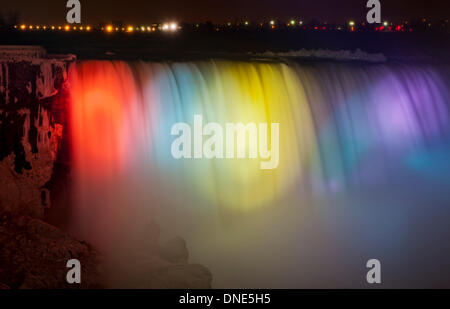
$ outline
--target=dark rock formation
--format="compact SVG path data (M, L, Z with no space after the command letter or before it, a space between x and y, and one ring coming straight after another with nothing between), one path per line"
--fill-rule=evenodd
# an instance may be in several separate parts
M19 212L26 215L43 218L45 208L50 207L50 191L44 186L51 178L52 173L63 131L63 126L55 120L52 111L52 101L58 97L67 77L68 64L76 59L72 56L47 56L45 50L39 47L7 46L0 46L0 210Z
M173 263L187 263L189 256L185 241L181 237L177 237L161 245L159 249L159 253L161 257Z
M189 264L188 258L189 254L187 248L185 240L180 237L177 237L160 245L159 238L159 227L152 221L144 236L150 236L143 239L137 243L133 243L129 248L119 248L120 253L112 255L113 259L109 258L105 266L105 272L112 287L119 288L158 289L206 289L211 288L212 280L212 276L210 272L206 267L195 264Z
M157 248L155 253L151 250L139 255L130 255L117 260L103 263L106 258L85 242L79 241L61 230L38 219L3 212L0 216L0 283L0 288L26 289L97 288L128 288L151 289L188 289L211 288L212 276L208 269L203 266L195 264L187 264L187 250L183 239L178 238L168 243L171 250L165 252L171 261L158 254L168 249ZM71 259L78 259L81 264L81 284L69 284L66 280L68 269L65 264Z
M211 289L212 276L209 270L204 266L196 264L180 264L178 265L172 265L159 269L149 280L148 288L165 289Z
M56 289L63 288L98 288L105 285L99 271L101 257L99 253L86 243L78 241L57 228L37 219L3 212L0 216L0 281L12 288L24 289L29 288L37 289L46 288ZM66 276L68 269L66 265L67 261L74 258L78 259L81 264L81 285L71 285L66 282Z

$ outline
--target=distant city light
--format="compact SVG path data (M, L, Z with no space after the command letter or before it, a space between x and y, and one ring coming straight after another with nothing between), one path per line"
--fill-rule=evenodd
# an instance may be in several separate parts
M292 30L298 31L305 30L344 30L352 32L359 31L367 31L368 29L375 32L382 31L389 32L393 31L400 32L412 32L411 21L405 20L400 23L393 23L387 20L383 21L381 25L370 25L364 22L359 23L352 19L347 21L347 24L329 25L326 21L316 24L307 23L300 20L292 19L285 21L278 21L274 19L254 23L249 20L244 20L240 22L236 23L229 21L224 24L218 25L213 25L213 30L220 31L229 27L235 27L238 29L243 29L252 26L260 28L268 27L268 29L278 29L279 24L283 27L279 28L292 27ZM182 28L175 22L167 22L160 24L150 24L138 26L121 26L112 24L97 28L89 26L63 24L62 26L54 25L36 25L24 24L12 25L11 28L24 31L28 30L31 31L56 30L56 29L69 32L78 30L81 31L101 30L109 33L114 32L137 32L141 33L157 31L174 32ZM423 25L429 29L433 29L432 23L428 20ZM192 24L193 27L199 28L201 24ZM440 26L445 27L445 20Z
M176 31L178 29L178 25L177 24L173 22L174 23L167 24L169 23L166 23L162 25L162 30L164 31L168 31L168 30L172 31Z

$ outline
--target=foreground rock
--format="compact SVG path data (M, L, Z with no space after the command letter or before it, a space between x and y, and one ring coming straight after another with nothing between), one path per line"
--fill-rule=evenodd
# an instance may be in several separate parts
M9 213L2 213L0 217L0 282L12 288L27 289L48 289L71 288L75 287L66 283L66 275L68 270L66 266L67 261L76 257L82 264L82 283L76 288L99 288L103 286L101 277L98 270L100 262L100 254L87 244L71 237L59 229L37 219L21 216L16 216Z
M61 230L38 219L4 212L0 217L0 289L49 289L80 288L84 289L103 288L176 289L188 289L211 288L212 276L208 269L203 266L194 264L188 264L188 253L184 240L178 237L162 245L151 246L143 252L117 257L105 257L85 242L77 240ZM69 270L66 266L67 261L74 258L79 260L81 264L81 284L70 285L66 281L66 275Z
M181 237L177 237L159 246L158 251L160 256L173 263L188 263L189 253L187 249L186 242Z
M156 243L145 241L135 244L128 250L121 250L121 253L114 255L112 259L109 257L104 269L112 288L153 289L210 289L212 284L212 276L210 272L206 267L196 264L190 264L188 260L189 255L185 240L180 237L177 237L161 244L156 239Z

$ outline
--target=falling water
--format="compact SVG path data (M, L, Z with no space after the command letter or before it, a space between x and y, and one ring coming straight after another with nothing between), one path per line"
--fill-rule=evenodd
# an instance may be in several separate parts
M72 217L74 233L102 248L129 247L145 238L146 228L156 217L167 233L178 233L187 238L193 258L211 267L218 287L236 287L235 281L245 287L277 287L320 286L318 282L339 283L341 273L329 266L332 259L349 259L347 266L360 256L372 252L399 263L399 253L392 253L391 246L405 249L418 240L407 242L405 234L427 231L430 225L417 225L425 210L449 218L447 190L450 183L450 127L448 69L417 65L394 64L282 63L208 61L189 63L158 63L87 61L73 66L70 73L72 130L74 165L74 208ZM197 159L175 160L171 154L171 145L176 137L171 135L171 128L175 123L184 122L193 125L194 115L202 115L204 123L280 123L279 166L272 170L260 170L260 159ZM447 227L433 237L445 238L450 235ZM333 274L324 281L324 273ZM450 251L449 245L445 245L441 249Z

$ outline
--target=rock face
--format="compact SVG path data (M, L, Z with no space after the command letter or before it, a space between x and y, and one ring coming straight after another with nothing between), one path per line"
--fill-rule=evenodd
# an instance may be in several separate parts
M181 237L177 237L160 246L159 251L160 256L173 263L187 263L189 256L185 241Z
M158 245L138 255L133 254L114 260L108 259L93 248L89 244L77 240L61 230L38 219L4 212L0 217L0 289L59 289L126 288L151 289L204 289L211 288L212 276L206 267L195 264L188 264L187 257L187 251L184 240L178 237L161 247ZM76 259L80 261L81 267L81 284L68 284L66 280L68 269L65 264L71 259Z
M178 265L172 265L159 269L150 279L148 285L143 287L149 288L164 289L211 289L212 276L209 270L204 266L196 264L180 264Z
M50 206L50 199L49 192L44 186L51 178L53 167L63 132L63 126L55 119L52 102L58 99L67 77L68 65L75 60L75 56L47 56L45 50L39 47L6 46L0 46L0 195L0 210L17 212L39 218L43 216L45 208Z
M0 217L0 282L9 287L23 289L35 289L84 288L99 288L105 285L98 269L102 258L100 254L87 244L76 240L57 228L39 220L28 217L15 215L10 213L2 213ZM67 271L66 262L73 258L79 259L81 266L81 285L71 285L67 283L66 278Z

